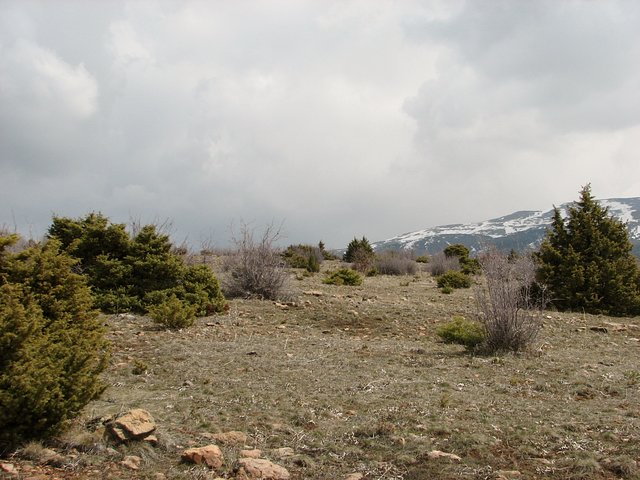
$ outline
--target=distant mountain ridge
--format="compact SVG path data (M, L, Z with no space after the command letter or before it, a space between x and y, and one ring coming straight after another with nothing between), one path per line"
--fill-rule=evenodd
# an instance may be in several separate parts
M406 249L413 250L418 254L426 253L431 254L441 251L449 245L458 243L466 245L472 252L480 250L488 245L493 245L502 250L514 250L519 251L537 248L545 236L553 217L553 209L546 211L518 211L508 215L477 223L444 225L402 234L386 240L373 243L372 245L376 251L392 249ZM609 213L627 224L631 241L634 245L633 253L640 257L640 197L598 200L601 204L609 209ZM559 207L565 215L567 210L574 202L568 202Z

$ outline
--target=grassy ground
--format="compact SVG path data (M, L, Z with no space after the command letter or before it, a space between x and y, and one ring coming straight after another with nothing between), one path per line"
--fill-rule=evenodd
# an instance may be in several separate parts
M211 444L211 434L233 430L243 431L250 437L246 445L261 449L266 457L287 468L294 479L338 479L359 471L367 479L541 478L574 479L640 478L636 461L640 460L640 323L637 318L623 319L567 313L546 312L540 337L531 352L520 356L473 357L458 346L439 343L435 329L456 315L471 317L474 310L473 289L457 290L451 295L441 294L428 273L407 277L368 277L360 287L322 285L323 273L308 277L292 272L291 286L297 293L296 303L287 306L260 300L232 300L228 315L200 319L195 326L183 331L161 331L147 318L124 316L105 317L115 351L106 377L109 387L99 400L90 404L72 431L62 438L68 446L76 445L72 463L46 473L61 478L155 478L158 473L174 479L232 477L230 466L214 475L201 468L179 463L182 448ZM79 448L95 440L84 421L140 407L152 412L158 424L159 447ZM118 463L128 453L143 457L141 470L131 471ZM462 460L432 459L427 454L434 450L455 454ZM222 446L229 466L238 454L238 446ZM281 447L291 447L295 455L277 459ZM323 271L338 264L324 263ZM605 326L607 333L590 329Z

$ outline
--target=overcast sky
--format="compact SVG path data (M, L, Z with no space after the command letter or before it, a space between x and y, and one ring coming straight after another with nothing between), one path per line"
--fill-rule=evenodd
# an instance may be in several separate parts
M0 224L39 236L46 230L53 214L76 217L99 210L116 222L173 220L175 238L195 244L212 237L218 246L228 243L230 225L245 221L259 228L270 222L284 223L285 243L316 243L321 239L330 247L343 247L352 237L365 235L372 241L436 225L479 221L521 210L536 210L576 199L581 186L591 181L594 194L599 198L640 196L640 1L480 1L326 1L49 1L0 1Z

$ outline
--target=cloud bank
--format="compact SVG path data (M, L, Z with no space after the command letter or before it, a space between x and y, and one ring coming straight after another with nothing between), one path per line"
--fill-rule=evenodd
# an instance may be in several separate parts
M342 247L355 235L377 240L438 224L484 220L520 209L542 209L573 199L582 185L591 181L596 196L640 196L640 21L640 7L634 2L505 2L496 0L487 2L350 1L196 2L184 1L42 2L2 1L0 19L0 224L41 235L54 213L73 217L100 210L115 221L172 219L177 235L195 244L210 237L221 246L228 241L230 223L244 220L258 226L283 220L288 243L325 241L330 247Z

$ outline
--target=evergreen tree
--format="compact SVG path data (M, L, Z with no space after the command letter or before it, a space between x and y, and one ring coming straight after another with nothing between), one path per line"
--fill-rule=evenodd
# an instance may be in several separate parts
M159 305L175 296L180 300L195 307L196 313L201 316L223 311L226 304L218 280L207 266L187 266L181 257L172 251L173 245L168 235L160 233L154 225L144 225L133 238L127 233L124 224L112 224L107 217L99 213L92 213L83 218L75 219L55 216L48 232L48 238L58 240L65 252L78 259L78 270L85 274L96 297L96 306L106 312L134 311L145 313L152 305Z
M45 437L57 432L67 419L72 418L91 400L97 397L105 388L98 375L107 367L108 347L98 313L93 310L91 292L83 277L73 272L76 261L61 251L59 242L52 240L16 254L10 254L5 250L15 241L16 237L0 237L0 453L26 440Z
M547 287L552 304L562 310L583 310L588 312L621 315L636 314L640 312L640 272L635 258L631 253L632 245L629 240L626 225L610 215L607 208L600 205L591 194L591 188L589 184L580 191L580 198L568 211L568 218L563 218L559 209L555 208L552 224L536 256L539 262L538 280Z
M359 241L356 237L349 243L346 251L342 259L346 262L352 262L356 260L360 255L369 256L373 257L374 253L373 249L368 240L364 237Z

